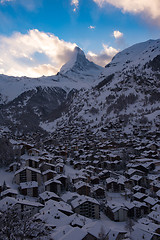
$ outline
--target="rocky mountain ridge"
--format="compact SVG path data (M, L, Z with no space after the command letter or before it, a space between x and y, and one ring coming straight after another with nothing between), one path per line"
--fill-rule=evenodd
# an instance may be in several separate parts
M136 131L134 126L142 126L153 131L157 130L160 120L160 68L160 40L150 40L144 43L137 44L117 54L110 63L104 69L87 60L83 52L77 47L71 60L62 67L60 71L56 76L48 77L43 77L35 80L34 88L28 89L15 98L5 104L1 105L1 113L0 117L2 125L7 126L10 124L16 129L20 126L19 132L29 131L33 131L38 129L42 131L53 132L57 126L65 127L70 125L71 123L90 128L96 133L102 134L111 133L111 129L122 134L134 134ZM17 85L21 83L19 78ZM21 80L25 81L25 77ZM30 122L30 115L32 120Z

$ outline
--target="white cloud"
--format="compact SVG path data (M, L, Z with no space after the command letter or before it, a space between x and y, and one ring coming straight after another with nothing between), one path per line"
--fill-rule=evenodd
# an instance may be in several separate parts
M73 11L75 12L77 9L79 5L79 0L72 0L71 3L71 5L75 6L74 7Z
M90 25L88 28L92 30L96 29L95 28L95 26Z
M122 38L123 37L123 33L119 32L121 31L115 30L113 33L113 35L115 38L116 39Z
M43 75L51 75L56 74L63 64L70 59L76 44L68 42L61 40L53 34L41 32L35 29L34 30L30 30L27 34L15 33L11 37L0 36L0 72L7 75L22 76L27 75L25 76L35 77Z
M151 18L153 20L160 21L160 0L151 0L153 1L147 0L92 0L95 2L101 7L104 5L102 4L108 3L118 8L122 9L123 12L128 12L136 14L145 14Z
M116 49L110 46L111 47L107 46L109 45L103 44L103 50L98 54L94 53L90 51L87 53L87 57L89 60L94 62L99 65L104 66L109 63L114 56L120 51Z

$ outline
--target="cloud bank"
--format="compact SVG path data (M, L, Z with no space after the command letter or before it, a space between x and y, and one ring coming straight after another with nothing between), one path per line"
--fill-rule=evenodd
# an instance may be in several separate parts
M120 51L116 49L110 46L111 47L107 46L109 45L103 44L103 50L98 54L94 53L90 51L87 54L87 58L91 61L92 61L97 64L103 66L103 67L110 62L115 55Z
M159 21L160 21L160 1L158 0L151 0L153 1L147 0L92 0L96 3L101 7L106 3L108 3L120 9L124 12L129 12L135 14L143 14L147 15L151 19L158 22ZM160 24L160 22L158 23Z
M71 56L76 45L75 43L66 42L63 40L61 40L53 34L41 32L35 29L34 30L30 30L27 34L15 33L11 37L0 36L0 73L2 74L18 76L24 76L37 77L43 75L52 75L56 74L64 63L69 60Z
M68 42L61 40L56 36L54 34L42 32L36 29L32 29L27 34L15 33L9 37L0 36L0 74L16 76L41 77L39 76L46 75L46 76L55 75L59 71L63 64L64 64L71 58L74 49L76 45L75 43ZM99 65L104 66L111 61L112 57L118 52L118 50L110 46L103 44L103 50L97 54L90 51L86 54L88 59L94 62Z

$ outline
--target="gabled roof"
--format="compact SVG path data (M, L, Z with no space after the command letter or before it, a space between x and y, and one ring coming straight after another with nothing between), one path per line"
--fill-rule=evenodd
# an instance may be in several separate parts
M99 205L98 201L95 199L87 196L81 195L81 196L76 198L76 199L71 202L72 207L75 208L76 208L86 202L90 202L95 204L98 205Z

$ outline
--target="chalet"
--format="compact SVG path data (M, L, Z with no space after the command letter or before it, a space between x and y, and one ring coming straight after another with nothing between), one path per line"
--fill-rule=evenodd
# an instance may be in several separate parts
M155 180L157 181L153 181L150 185L151 186L151 190L154 194L155 193L160 190L160 184L159 180Z
M108 161L110 160L104 162L104 168L106 168L112 170L116 170L120 169L121 161L116 160L114 161Z
M125 183L124 185L125 182L123 178L116 179L111 177L107 179L106 180L106 190L112 192L119 192L124 191L125 187Z
M38 158L29 158L27 159L26 160L26 166L33 167L31 168L36 168L36 170L39 166L39 162L40 162Z
M146 197L146 194L138 192L137 192L132 196L135 201L138 201L143 202Z
M92 188L92 192L93 196L95 196L97 198L104 198L105 196L105 192L104 188L98 185L97 185Z
M55 171L58 173L63 173L64 171L64 164L62 163L57 163L55 166Z
M129 168L125 173L125 175L127 178L131 178L133 175L144 176L144 172L141 171L133 168Z
M82 228L88 233L85 239L86 240L98 240L102 239L106 240L110 239L108 237L109 231L110 233L110 228L101 222L99 221L92 221L92 222L87 224Z
M60 197L56 194L53 192L46 191L40 194L39 195L39 200L42 204L46 204L44 203L46 202L51 199L51 200L60 201Z
M100 179L101 180L105 180L111 176L111 171L107 170L103 170L103 171L98 174L98 175Z
M146 191L146 189L138 185L136 185L132 188L133 190L133 192L134 194L138 192L143 193L147 192Z
M29 154L29 150L33 148L33 145L31 145L26 143L22 143L19 145L21 149L21 155L26 154L28 155Z
M135 185L144 186L146 185L146 178L145 178L142 176L137 175L133 175L130 179L132 182L132 186L137 186Z
M14 206L14 208L20 213L18 214L23 214L23 212L29 211L30 215L32 216L37 213L38 213L41 208L43 208L43 205L41 203L29 201L28 200L18 199L17 197L17 199L10 197L6 197L1 200L0 201L0 211L2 212L6 211L9 207Z
M127 219L127 215L128 211L126 207L122 204L117 202L109 201L111 202L107 202L107 204L105 206L105 212L106 214L111 220L120 222L128 220Z
M83 195L79 197L78 196L75 200L74 199L71 203L73 210L77 213L86 217L90 218L99 219L100 217L100 207L98 202L94 199L90 197L87 197Z
M144 201L148 207L149 208L149 212L150 211L152 207L156 205L159 201L156 199L149 196L148 197L144 199Z
M2 199L6 197L11 197L16 198L18 194L18 191L14 189L7 189L3 191L0 193L1 200Z
M20 187L19 188L20 192L22 195L26 195L32 197L38 197L38 182L34 181L30 181L32 182L24 182L20 183Z
M61 191L61 187L62 183L60 181L52 179L49 180L44 183L45 187L45 191L53 192L59 195L60 195Z
M40 155L40 151L38 149L32 148L28 150L28 155L31 156L39 156Z
M74 169L76 169L81 170L83 168L83 164L80 162L74 162Z
M26 182L37 181L39 186L40 184L41 186L41 174L40 170L26 166L27 167L22 168L15 172L15 183L18 184L23 183L21 182Z
M16 162L12 163L9 165L9 171L11 172L15 172L20 169L20 163Z
M87 182L87 178L85 176L81 175L82 176L77 176L72 178L72 183L74 184L80 181Z
M45 182L49 180L54 178L57 174L57 172L49 169L47 170L43 172L42 171L43 182Z
M90 179L91 184L99 184L99 177L97 176L92 176Z
M56 171L55 170L55 165L50 163L44 162L39 165L41 171L44 172L48 170Z
M134 217L137 218L142 217L147 214L148 214L148 207L147 206L144 202L136 201L131 202L135 205L134 208Z
M74 183L74 188L77 193L81 195L85 195L89 196L90 194L91 186L87 183L85 183L81 181L77 182L75 185Z
M60 181L61 183L61 190L66 190L68 181L67 178L67 176L63 174L58 174L57 177L56 175L54 179Z

